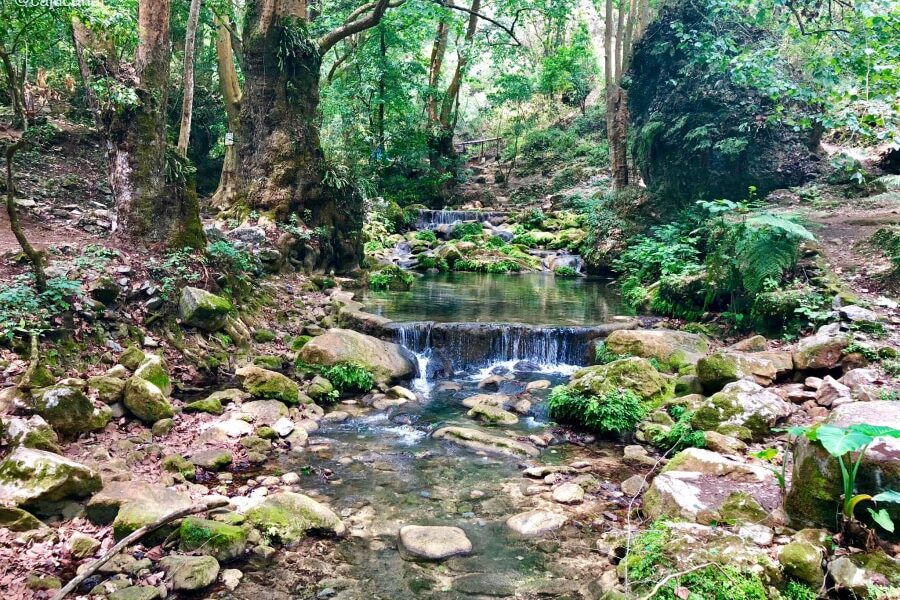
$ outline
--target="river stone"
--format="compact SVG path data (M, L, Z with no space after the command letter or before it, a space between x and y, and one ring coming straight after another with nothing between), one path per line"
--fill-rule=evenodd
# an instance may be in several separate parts
M838 381L849 388L851 396L855 399L861 401L874 401L879 399L879 394L880 388L878 384L881 378L877 370L872 368L857 368L846 372Z
M399 539L403 549L412 557L437 561L446 559L452 556L469 554L472 550L472 544L463 530L457 527L435 526L421 526L409 525L401 528L399 532Z
M232 453L226 449L221 448L215 449L203 450L192 454L190 458L191 462L200 467L212 471L218 471L226 469L233 461Z
M314 400L326 399L334 390L333 384L326 378L320 375L315 375L306 390L306 393Z
M848 402L852 402L851 391L849 387L831 377L830 375L826 375L823 380L820 386L815 393L815 400L818 405L826 407L835 407Z
M749 429L753 436L758 439L769 433L773 426L789 417L796 409L776 394L749 380L744 379L727 384L724 389L708 398L703 405L694 412L691 423L694 429L705 431L718 431L726 435L730 434L728 426L736 426Z
M467 416L474 419L482 421L489 424L502 425L513 425L517 424L519 420L516 415L501 408L484 404L480 404L475 406L467 412Z
M80 387L60 383L53 386L33 390L31 394L31 401L28 408L43 418L58 434L69 438L74 437L83 432L91 430L94 408L91 402Z
M30 513L20 508L4 506L0 505L0 528L5 528L15 532L29 531L46 527L40 520Z
M221 415L224 411L221 401L215 398L206 398L186 404L183 408L183 412L188 413L204 413L217 415Z
M214 392L207 397L206 400L218 400L221 404L236 403L240 403L249 398L250 397L248 393L238 388L229 388Z
M516 533L520 535L530 537L543 535L559 529L566 523L567 519L564 514L543 510L532 510L511 516L506 522L507 526Z
M718 521L730 523L766 521L780 501L780 492L773 473L764 467L740 462L704 449L690 448L676 455L653 480L648 491L644 494L644 510L653 518L667 517L702 522Z
M33 415L27 418L14 417L5 422L4 438L11 447L20 446L57 453L61 453L58 436L51 426L40 415Z
M792 577L810 585L813 589L820 589L824 582L823 560L825 556L823 548L808 542L795 542L788 544L781 549L778 559L786 574Z
M818 370L831 369L839 365L843 357L843 350L850 344L851 338L849 333L841 332L838 322L820 327L815 335L804 338L799 341L794 352L794 365L797 370Z
M213 556L196 556L170 555L161 559L159 564L165 571L172 584L172 590L189 592L204 589L215 581L219 572L219 563Z
M415 393L404 387L397 385L388 389L386 392L387 398L398 399L403 399L409 401L417 401L418 399Z
M671 386L649 361L643 358L633 357L614 361L605 365L598 365L581 369L572 376L569 387L581 392L601 396L607 393L626 389L635 392L641 399L651 402L662 400L668 393Z
M32 507L39 511L45 504L67 499L87 496L101 488L101 477L93 470L79 463L50 452L19 446L0 465L0 496L7 505L27 508Z
M280 437L287 437L294 431L296 426L290 418L286 417L281 417L274 422L271 426L274 432Z
M144 360L146 356L144 352L135 346L129 346L124 350L120 356L119 361L124 367L130 371L134 372Z
M543 466L530 467L523 470L523 476L541 479L550 474L558 473L567 474L574 474L578 472L577 468L567 465L541 465Z
M212 556L220 562L226 562L241 557L246 550L248 538L247 530L241 527L207 519L195 517L187 517L181 523L179 530L179 537L182 551L195 551Z
M503 394L478 394L465 398L462 402L463 406L469 408L473 408L481 405L494 407L504 409L512 405L512 399L510 396Z
M785 500L785 508L793 526L801 527L823 527L832 529L837 525L835 519L842 480L838 464L818 443L811 442L804 436L799 436L793 445L791 485ZM891 438L880 438L868 448L860 465L856 481L857 493L867 493L872 495L889 490L900 490L900 440ZM875 402L853 402L841 405L832 410L825 422L842 428L852 424L870 424L900 429L900 401L879 401ZM885 508L897 523L900 518L900 503L883 503L878 507Z
M86 507L86 516L92 522L98 525L112 524L116 539L121 539L141 527L152 523L161 517L172 512L190 507L192 503L188 496L162 486L138 481L107 482L100 491L91 498ZM149 535L147 541L160 541L174 530L174 525L168 525Z
M537 457L541 452L533 445L515 440L511 438L492 435L476 429L452 426L438 429L431 434L434 439L444 439L475 450L500 453L513 456Z
M612 331L604 342L605 346L614 353L622 355L630 355L645 358L655 358L661 363L674 369L695 363L707 353L709 345L705 338L697 334L679 331L661 329L647 330L623 330Z
M289 413L288 409L282 402L275 400L260 400L256 401L246 402L241 406L241 412L252 417L254 421L257 425L273 425L279 418L287 417Z
M715 431L705 431L706 447L712 451L724 454L742 455L747 449L747 444L737 438L719 433Z
M347 329L334 328L308 342L297 355L299 360L309 364L328 366L350 362L359 364L371 372L379 383L392 382L413 377L417 373L417 368L410 355L399 345Z
M145 423L151 424L162 419L171 418L174 414L174 409L160 388L151 382L135 375L126 382L124 405L129 411Z
M572 482L564 483L553 489L552 495L552 499L556 502L563 504L580 504L584 499L584 489L579 485Z
M145 358L134 372L134 376L149 381L159 388L164 396L169 396L172 392L172 387L171 380L168 374L167 366L163 358L158 355L151 354L147 354Z
M76 531L69 539L67 543L67 547L72 556L79 560L94 555L101 545L100 541L92 537Z
M778 374L774 363L756 353L744 353L732 351L720 351L700 359L697 363L697 375L704 390L707 394L711 394L723 388L726 384L746 378L764 386L771 385Z
M900 562L887 556L883 551L878 550L867 553L856 553L836 558L829 563L828 572L837 589L849 591L857 598L872 598L871 589L874 585L884 588L894 586L900 586ZM890 594L884 598L890 598Z
M246 511L247 522L254 526L265 536L277 539L288 545L296 543L305 536L308 531L317 531L331 533L335 535L344 535L346 528L337 515L328 507L304 495L291 492L281 492L267 497L259 504Z
M644 492L647 488L647 480L645 476L636 474L623 481L620 486L623 493L628 497L635 497Z
M201 289L192 287L184 287L179 302L179 315L183 324L208 331L216 331L224 327L233 308L231 303L226 299Z
M268 370L252 365L247 365L238 369L235 374L241 381L245 391L255 398L277 400L291 405L300 403L300 392L298 384L281 373Z
M542 379L529 382L526 386L526 391L530 392L537 390L542 390L550 388L552 384L549 380Z
M108 376L109 375L98 375L87 379L88 389L96 391L98 399L106 404L112 404L122 401L126 382L124 378Z

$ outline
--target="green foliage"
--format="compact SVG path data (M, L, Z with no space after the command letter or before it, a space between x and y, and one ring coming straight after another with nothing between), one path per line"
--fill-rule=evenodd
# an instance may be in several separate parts
M453 229L450 237L453 239L462 239L468 236L476 236L480 238L483 234L483 227L480 223L474 222L468 222L466 223L458 223Z
M658 520L651 523L650 527L640 533L632 539L629 553L625 560L625 564L629 580L639 582L652 582L657 576L658 569L666 569L671 565L665 553L665 547L671 536L670 528L664 520Z
M59 318L71 309L73 300L81 296L81 285L80 281L59 277L48 279L46 290L38 295L31 283L31 276L19 275L14 278L11 284L0 286L0 336L11 342L17 334L28 335L41 333L61 324Z
M322 375L331 382L335 389L342 393L367 392L373 388L375 384L375 380L373 374L363 366L357 363L347 362L349 363L340 363L322 370Z
M435 269L441 272L445 272L449 271L449 266L445 258L435 256L419 256L418 260L419 268L424 270Z
M547 402L551 417L560 421L575 423L595 432L620 434L633 431L635 427L648 413L648 409L637 395L630 390L615 390L608 392L601 397L588 396L565 386L557 386L552 391Z
M870 362L877 362L880 358L877 350L871 347L856 341L854 341L842 350L842 355L855 354L859 354L861 355Z
M882 250L891 261L894 274L900 272L900 227L892 226L886 226L878 229L875 234L871 237L870 241L873 246Z
M531 208L519 213L517 219L515 220L527 230L536 230L541 229L547 217L540 208Z
M415 239L416 239L432 243L437 243L437 237L434 231L428 230L422 230L415 233Z
M690 447L705 448L707 444L705 434L702 430L696 430L692 427L691 422L694 413L679 406L671 406L668 412L675 420L675 424L671 426L666 436L661 439L654 439L653 443L662 448L676 452Z
M588 95L593 87L598 72L596 59L593 55L591 42L586 24L580 23L575 32L570 44L557 47L553 53L543 59L539 79L538 88L541 93L551 96L560 95L564 104L583 108Z
M759 575L749 572L736 569L730 566L711 565L705 568L686 574L667 583L658 593L653 596L653 600L767 600L766 588ZM687 597L680 595L677 588L683 588L688 590Z
M852 520L858 503L868 500L874 502L900 502L900 492L889 491L873 496L866 494L856 494L856 480L859 467L868 447L878 439L886 437L900 439L900 429L883 426L864 424L855 424L845 427L825 424L808 427L794 427L789 430L792 435L802 435L811 441L817 442L834 458L838 461L842 477L842 512L844 519ZM877 512L868 509L874 521L889 531L893 531L893 522L883 509Z
M396 266L387 266L370 274L368 278L369 287L374 290L407 290L411 286L415 279L413 275L406 271Z
M565 266L561 266L554 269L554 274L559 277L568 278L575 278L579 277L578 272L574 269L570 267Z
M818 592L807 585L793 580L787 583L781 595L784 600L816 600L819 596Z
M85 270L90 269L98 271L102 271L111 261L111 260L120 256L120 251L100 245L90 244L84 247L80 256L75 259L75 263L78 268Z
M603 341L595 345L595 364L602 365L608 364L617 360L631 357L631 354L618 354L609 349Z

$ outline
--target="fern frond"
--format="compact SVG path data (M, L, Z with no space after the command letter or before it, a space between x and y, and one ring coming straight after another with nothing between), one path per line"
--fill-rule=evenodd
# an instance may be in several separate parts
M769 213L761 213L747 219L746 223L751 229L756 230L770 229L774 232L782 233L784 235L804 240L814 240L815 236L804 226L797 221L797 217L792 215L786 216Z
M797 238L776 233L770 230L762 230L748 233L749 235L740 240L736 249L743 285L746 290L752 294L756 294L763 290L768 280L780 282L786 272L795 266L797 257Z

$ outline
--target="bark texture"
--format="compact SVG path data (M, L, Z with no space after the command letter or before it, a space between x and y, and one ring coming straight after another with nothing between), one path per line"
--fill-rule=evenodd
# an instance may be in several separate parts
M182 113L177 148L181 156L186 156L190 137L194 91L194 65L195 45L201 4L201 0L191 0L187 25L184 54L183 100L182 107Z
M240 109L242 93L234 62L232 40L230 30L224 23L217 20L217 29L216 46L218 75L226 113L229 131L236 136L240 129ZM238 193L239 179L239 163L236 143L230 145L226 145L219 185L211 200L211 205L220 210L226 210L234 206Z

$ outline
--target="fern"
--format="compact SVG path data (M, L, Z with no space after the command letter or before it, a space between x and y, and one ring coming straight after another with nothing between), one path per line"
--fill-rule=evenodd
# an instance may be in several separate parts
M815 239L814 235L806 227L799 223L794 215L783 216L770 213L761 213L748 218L746 222L747 226L754 230L771 230L789 237L810 241Z
M751 231L738 242L737 251L737 256L741 270L741 278L745 290L751 294L756 294L765 289L767 282L772 281L776 283L780 283L785 272L793 268L796 264L797 252L797 239L774 233L768 230L755 231Z

